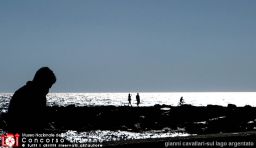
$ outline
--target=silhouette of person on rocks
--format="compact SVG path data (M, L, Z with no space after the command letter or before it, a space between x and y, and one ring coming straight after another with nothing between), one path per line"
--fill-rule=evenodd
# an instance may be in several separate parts
M181 97L179 103L180 107L182 104L183 106L185 102L184 101L183 97Z
M8 119L7 126L9 131L27 131L29 130L34 132L36 130L41 130L45 127L46 127L47 122L45 117L46 115L46 95L48 94L49 90L56 81L56 78L52 70L47 67L41 67L36 73L32 81L28 81L24 86L17 90L11 98L8 110Z
M136 96L137 106L139 106L140 102L140 97L138 92Z
M132 106L131 101L131 94L129 92L128 96L128 100L129 104L128 105Z

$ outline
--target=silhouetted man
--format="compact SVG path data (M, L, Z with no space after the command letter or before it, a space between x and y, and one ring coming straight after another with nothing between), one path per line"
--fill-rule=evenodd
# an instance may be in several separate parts
M181 97L179 103L180 107L182 104L183 106L185 102L184 101L183 97Z
M138 92L136 96L137 106L139 106L140 102L140 97Z
M129 104L128 105L132 106L131 101L131 94L129 92L128 96L128 100Z
M46 116L46 95L48 94L49 90L56 81L56 78L52 70L51 70L47 67L41 67L36 73L32 81L28 81L26 84L15 92L11 99L8 110L8 129L11 131L23 131L32 130L32 132L35 130L40 130L45 127L46 123L46 121L44 117Z

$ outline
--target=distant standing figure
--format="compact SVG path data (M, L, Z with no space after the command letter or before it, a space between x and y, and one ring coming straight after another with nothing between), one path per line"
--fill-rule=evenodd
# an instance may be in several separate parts
M180 106L184 104L185 103L183 97L181 97L179 103Z
M131 94L129 92L128 96L128 100L129 104L128 105L132 106L131 101Z
M25 131L29 131L42 130L45 126L46 128L47 122L45 118L46 114L46 95L48 94L49 90L56 81L56 78L52 70L47 67L41 67L36 73L32 81L28 81L25 85L16 91L12 97L8 108L8 121L7 125L9 130L14 132Z
M138 92L136 96L137 106L139 106L140 102L140 97Z

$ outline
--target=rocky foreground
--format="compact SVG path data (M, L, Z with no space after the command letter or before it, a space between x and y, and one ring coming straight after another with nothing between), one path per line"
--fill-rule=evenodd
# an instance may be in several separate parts
M154 130L183 130L188 133L193 134L202 134L234 132L240 132L256 130L256 108L250 106L240 107L230 104L226 107L214 105L202 106L192 106L187 104L179 106L157 105L150 107L139 107L121 106L122 107L111 106L76 107L74 106L60 107L56 106L48 107L48 113L45 115L49 123L55 128L61 131L66 130L86 131L95 130L123 130L139 132L139 131ZM5 115L1 116L0 126L4 128L4 124Z
M197 136L182 137L170 138L152 139L136 140L114 143L111 145L111 143L105 144L111 146L130 146L157 145L165 146L167 141L176 142L185 141L210 141L217 140L221 141L225 140L229 141L244 140L256 140L256 108L251 106L237 107L234 105L230 104L226 107L213 105L203 106L194 106L185 104L180 106L157 105L150 107L139 107L121 106L122 107L111 106L75 107L75 106L60 107L56 106L48 107L48 112L46 116L49 123L54 129L56 131L60 131L73 130L77 131L104 130L117 130L139 132L151 130L160 130L168 132L171 131L180 131ZM2 129L5 125L4 119L6 115L2 115L0 125Z
M235 132L241 132L255 130L256 128L256 108L250 106L240 107L231 104L226 107L211 105L204 107L199 107L188 105L176 106L178 107L163 105L156 105L152 107L132 107L124 106L120 107L110 106L78 107L73 106L63 107L49 107L49 112L47 116L50 122L53 123L54 127L61 130L69 129L78 131L97 130L123 130L134 131L157 130L161 129L164 130L183 130L188 133L195 134L201 134Z

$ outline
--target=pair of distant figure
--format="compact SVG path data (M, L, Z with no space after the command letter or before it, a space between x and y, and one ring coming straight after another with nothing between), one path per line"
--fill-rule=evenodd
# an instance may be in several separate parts
M140 96L138 92L136 96L137 106L139 106L140 102ZM132 106L131 101L131 94L129 92L128 96L128 100L129 104L128 105Z

